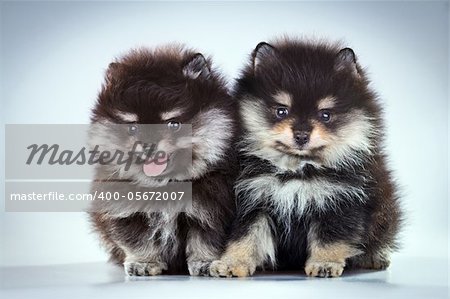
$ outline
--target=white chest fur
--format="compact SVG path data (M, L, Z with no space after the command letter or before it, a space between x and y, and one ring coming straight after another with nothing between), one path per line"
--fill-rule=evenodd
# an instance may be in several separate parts
M313 179L309 180L293 179L283 182L273 175L264 175L239 181L235 188L239 196L245 195L244 208L249 209L261 203L274 208L277 215L289 217L294 212L299 215L310 209L317 209L322 210L333 209L339 201L344 200L363 201L367 198L363 189L343 183L329 181L325 179Z

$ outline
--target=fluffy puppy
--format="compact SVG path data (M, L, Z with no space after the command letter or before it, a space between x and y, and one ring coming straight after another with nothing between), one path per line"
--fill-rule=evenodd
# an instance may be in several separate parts
M304 269L308 276L333 277L340 276L346 266L380 269L388 268L390 252L397 248L396 237L401 219L397 192L383 154L383 130L380 105L375 95L368 87L369 81L357 61L353 50L333 44L287 40L272 43L260 43L253 52L251 63L246 67L238 81L235 93L239 106L241 133L240 150L242 169L236 185L238 214L228 246L223 256L211 265L211 274L215 276L251 276L257 268L270 267L280 269Z
M140 276L164 273L184 273L188 270L191 275L207 275L210 262L220 257L234 212L235 205L232 187L236 172L232 167L235 163L235 156L231 147L235 131L234 109L224 81L218 73L211 68L211 61L199 53L181 46L169 46L160 48L133 50L110 65L106 73L106 78L92 113L91 146L99 146L99 151L108 151L134 152L137 139L144 142L148 134L146 124L162 124L162 133L154 134L152 143L167 154L167 158L143 164L134 163L130 165L115 163L97 165L93 190L100 188L104 183L127 184L130 190L143 192L166 186L171 182L192 182L192 205L181 209L168 204L166 209L153 210L151 202L140 206L129 204L107 205L101 200L96 200L90 212L93 227L100 236L111 256L112 261L124 265L127 274ZM185 171L174 171L174 164L192 159L192 164L183 165ZM192 136L179 136L180 129L192 125ZM111 131L115 124L115 132ZM146 148L144 153L149 154Z

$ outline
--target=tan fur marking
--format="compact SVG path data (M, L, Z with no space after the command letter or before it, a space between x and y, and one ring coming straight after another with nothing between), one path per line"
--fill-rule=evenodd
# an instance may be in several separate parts
M163 113L162 112L160 116L163 121L167 121L174 118L179 117L183 112L184 111L180 109L176 109L176 110L164 112Z
M279 141L286 145L291 147L295 147L293 134L292 127L294 120L292 119L287 119L275 125L272 130L273 142Z
M294 121L293 119L287 119L277 124L273 127L271 136L273 136L272 145L273 147L283 151L290 154L297 155L301 153L296 147L294 139L294 135L292 130L292 126ZM278 145L277 141L282 143L285 147Z
M246 277L252 275L256 269L257 264L255 250L258 245L254 237L250 235L239 241L234 243L231 243L228 247L222 258L220 260L213 262L210 269L211 275L216 276L224 276L229 277L233 276L242 277Z
M117 116L118 117L125 122L137 122L138 120L138 116L134 113L124 112L117 110L116 109L115 113Z
M218 277L230 277L232 276L243 277L252 275L255 271L257 267L263 266L265 262L275 264L275 248L268 220L265 216L261 216L251 227L246 236L238 241L230 243L227 248L221 259L213 262L210 267L210 275Z
M280 122L273 127L273 130L274 134L288 136L291 138L293 138L292 126L294 121L293 119L287 119Z
M337 277L341 276L344 270L346 259L363 253L359 250L354 248L346 243L338 242L326 245L322 245L314 240L309 244L309 253L310 255L306 263L305 268L306 274L310 276L329 277Z
M310 254L310 259L313 259L314 261L333 262L345 262L346 259L360 253L360 251L354 248L347 244L338 242L339 243L334 243L323 246L319 245L314 241L313 244L309 246Z
M320 123L316 121L312 121L313 129L310 136L310 140L307 146L308 149L312 149L327 145L333 141L332 137L325 127Z
M318 110L327 109L331 109L335 106L335 102L336 100L334 97L330 96L324 98L320 100L319 99L318 106Z
M289 107L291 107L292 103L292 98L290 94L286 92L282 91L281 91L274 95L274 97L275 101L280 104Z

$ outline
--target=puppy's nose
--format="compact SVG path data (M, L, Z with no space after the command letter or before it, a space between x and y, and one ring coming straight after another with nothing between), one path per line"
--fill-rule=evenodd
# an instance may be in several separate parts
M296 131L294 135L295 140L298 145L301 146L305 145L309 140L309 133L307 132L300 131Z

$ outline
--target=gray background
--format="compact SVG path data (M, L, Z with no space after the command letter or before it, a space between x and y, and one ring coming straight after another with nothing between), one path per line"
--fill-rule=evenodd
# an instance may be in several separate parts
M355 50L361 63L368 68L373 84L385 103L387 130L387 151L399 182L403 186L404 206L408 213L408 224L402 236L404 247L398 256L447 256L448 214L448 2L376 2L202 3L147 3L103 2L49 3L3 2L1 6L1 101L2 123L88 123L91 108L101 84L104 70L114 57L136 46L151 46L172 41L185 42L212 56L216 64L230 79L236 77L248 55L258 42L282 34L314 36L321 38L341 39ZM29 265L69 263L106 260L105 255L90 231L86 216L81 213L6 213L0 211L1 237L1 265ZM3 158L4 146L0 149ZM3 188L0 193L3 201Z

